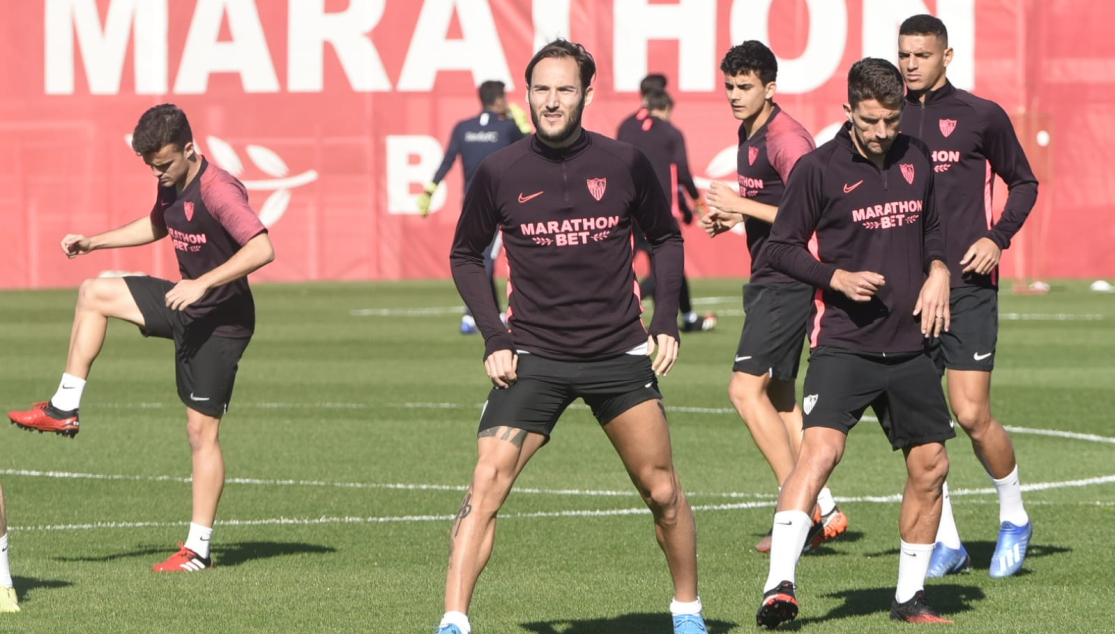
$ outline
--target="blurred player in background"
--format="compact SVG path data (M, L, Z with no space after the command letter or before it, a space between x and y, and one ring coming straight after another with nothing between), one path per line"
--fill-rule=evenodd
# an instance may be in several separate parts
M479 88L479 96L483 110L478 116L459 121L455 126L444 158L433 178L418 198L417 204L421 215L426 216L429 212L432 196L440 183L448 173L456 159L460 154L464 176L466 193L481 162L490 154L523 138L532 131L522 110L517 108L517 113L512 110L506 97L504 82L490 80L482 83ZM499 302L493 269L501 247L501 237L498 231L484 252L485 268L489 276L491 289L498 306ZM473 317L466 307L466 313L462 318L460 329L462 334L474 334L478 331Z
M953 87L945 73L953 55L945 25L937 17L922 14L903 21L899 36L899 66L907 85L907 103L902 116L902 131L924 140L934 157L938 205L946 239L947 262L951 270L951 327L928 347L940 373L947 369L948 396L956 420L970 437L974 452L998 490L1000 531L990 566L991 577L1007 577L1021 570L1033 529L1024 507L1016 457L1009 434L991 413L990 392L998 329L998 266L1002 252L1022 226L1036 202L1038 184L1007 114L997 104ZM946 487L941 521L929 576L934 577L968 571L971 558L961 543ZM992 207L992 172L1007 182L1008 195L1002 217L994 221Z
M669 202L674 217L687 224L692 224L694 213L682 194L682 188L695 203L698 214L703 213L703 204L689 168L684 136L669 120L675 104L665 89L653 88L643 95L643 108L622 123L617 133L617 140L633 145L641 150L650 161ZM716 324L715 314L700 316L693 310L688 281L683 275L679 306L682 319L682 330L686 332L711 330ZM642 298L654 299L656 291L656 281L652 265L651 272L640 284ZM636 231L636 248L651 255L649 245L640 231ZM665 77L653 75L643 80L643 85L652 85L652 78L662 77L661 83L665 85ZM646 115L640 119L639 115L645 110Z
M132 146L158 180L156 201L150 213L120 228L88 237L78 234L65 235L60 246L71 259L97 250L145 245L170 236L183 280L177 283L146 276L86 279L80 286L65 370L54 397L26 411L9 413L10 421L22 428L74 437L79 431L79 405L92 365L101 351L110 317L137 325L144 335L174 340L177 395L186 406L187 432L192 454L193 513L187 540L174 555L153 569L166 572L197 571L211 567L210 540L226 473L218 432L232 395L239 360L250 342L255 326L255 306L246 276L275 259L268 232L250 206L244 185L197 153L186 114L172 104L163 104L145 111L134 130Z
M493 550L497 515L524 466L549 439L562 412L578 397L586 401L625 465L628 474L651 511L657 536L673 580L674 598L670 605L675 634L706 634L697 591L696 524L673 464L669 428L656 376L668 374L678 353L677 300L684 258L682 237L650 162L635 148L581 128L582 113L593 97L594 59L581 45L558 39L538 51L525 70L535 135L490 157L480 168L466 197L450 258L455 284L474 314L485 341L485 369L493 385L481 416L477 441L478 457L471 482L451 530L444 614L438 633L469 634L471 627L467 614L477 581ZM482 253L494 230L503 229L511 273L510 332L502 323L486 283ZM631 238L637 222L652 246L661 289L648 332L641 320L641 306L635 291Z
M737 164L738 191L719 181L712 182L706 199L711 208L700 223L713 238L743 221L751 260L751 274L743 293L746 318L735 357L728 395L773 471L779 488L788 476L799 454L802 430L802 412L796 401L795 386L814 289L771 267L764 250L790 174L798 159L814 149L814 141L804 127L772 101L777 89L777 59L767 46L752 39L730 49L721 62L726 94L734 116L739 122ZM819 493L817 515L805 548L810 549L847 531L848 521L826 485ZM754 547L760 552L770 552L769 533Z
M758 625L772 627L796 617L795 568L812 523L810 515L819 491L843 456L848 434L871 405L894 450L902 450L908 474L901 505L898 580L889 616L895 621L950 624L927 603L924 586L941 509L942 490L949 464L944 441L955 436L939 377L922 348L925 340L948 329L949 271L945 264L944 236L935 210L933 166L924 143L898 132L905 97L900 71L886 60L867 58L855 63L848 73L847 122L833 140L800 159L791 175L765 250L772 267L818 289L812 317L812 351L804 387L804 433L799 457L781 491L774 520L769 572L756 618Z
M3 490L0 486L0 613L9 612L19 612L20 610L10 570L9 555L9 536L7 528L6 508Z

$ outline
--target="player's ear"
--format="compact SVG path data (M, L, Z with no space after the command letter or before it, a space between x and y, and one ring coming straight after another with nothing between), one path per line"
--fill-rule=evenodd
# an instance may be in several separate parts
M594 86L590 85L585 89L585 95L584 99L585 107L592 103L594 95Z
M196 147L192 141L188 141L182 149L184 154L188 160L195 160L197 156L197 152Z
M952 47L945 49L943 56L943 63L946 68L950 64L953 57L954 51Z
M850 122L852 122L852 116L853 110L850 104L846 103L842 106L847 119Z
M764 95L766 100L772 100L777 90L777 86L775 81L772 81L764 86Z

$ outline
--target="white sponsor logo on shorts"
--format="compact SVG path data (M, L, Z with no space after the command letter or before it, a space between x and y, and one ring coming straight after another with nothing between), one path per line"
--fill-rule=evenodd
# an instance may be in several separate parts
M813 394L805 397L803 403L803 407L805 414L810 414L818 400L818 394Z
M981 361L988 358L994 353L991 352L982 354L978 353L974 353L973 358L977 361Z

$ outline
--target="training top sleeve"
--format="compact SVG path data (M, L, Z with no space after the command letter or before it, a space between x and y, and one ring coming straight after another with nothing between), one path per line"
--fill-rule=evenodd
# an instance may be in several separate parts
M790 174L799 159L815 149L813 141L798 134L780 134L768 137L767 148L770 163L778 173L783 183L789 183Z
M1014 235L1019 231L1036 203L1038 183L1009 118L1004 110L996 104L990 102L990 109L985 115L987 119L983 128L984 133L983 146L992 170L1002 178L1008 187L1008 196L1001 217L988 232L987 236L1002 249L1008 248Z
M654 313L650 326L650 335L666 334L678 339L677 315L680 293L684 272L684 256L682 235L651 163L642 152L634 151L631 171L636 191L632 213L638 225L644 233L653 250L652 264L657 282Z
M459 293L472 313L478 327L485 339L485 358L497 350L514 349L512 337L502 324L484 265L483 252L491 242L499 223L498 209L489 162L482 162L465 196L462 211L457 224L450 255L450 261L452 276Z
M923 233L924 255L923 270L928 273L932 261L940 261L947 265L947 258L943 230L941 226L939 213L937 209L934 172L930 169L929 174L924 206L923 219Z
M699 191L695 183L688 163L686 143L683 135L680 130L675 127L676 141L674 145L675 155L671 161L677 166L677 172L678 184L683 187L691 199L696 200L699 198Z
M248 204L248 195L242 183L232 179L218 179L214 176L208 187L202 188L202 200L210 214L216 219L241 247L256 236L267 231L257 215ZM212 170L211 174L219 174Z
M432 180L433 183L438 184L446 177L457 157L460 153L463 141L464 131L464 122L459 122L454 128L451 137L449 146L446 151L445 155Z
M823 187L824 167L817 161L803 161L797 164L787 183L786 190L771 230L765 251L772 267L794 278L818 288L828 289L836 267L820 261L809 252L808 245L815 231L825 207Z

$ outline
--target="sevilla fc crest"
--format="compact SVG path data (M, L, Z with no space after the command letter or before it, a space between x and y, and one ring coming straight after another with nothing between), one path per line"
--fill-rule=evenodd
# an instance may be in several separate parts
M749 165L753 165L759 153L759 148L755 147L748 147L748 157Z
M194 205L191 201L187 201L183 203L184 213L187 221L191 221L194 214Z
M957 120L947 119L940 119L939 124L940 130L944 137L949 137L955 129L957 124Z
M587 187L594 198L599 201L602 199L606 189L606 178L587 179Z
M900 164L900 168L903 176L908 183L912 185L914 180L915 174L915 169L913 164Z

